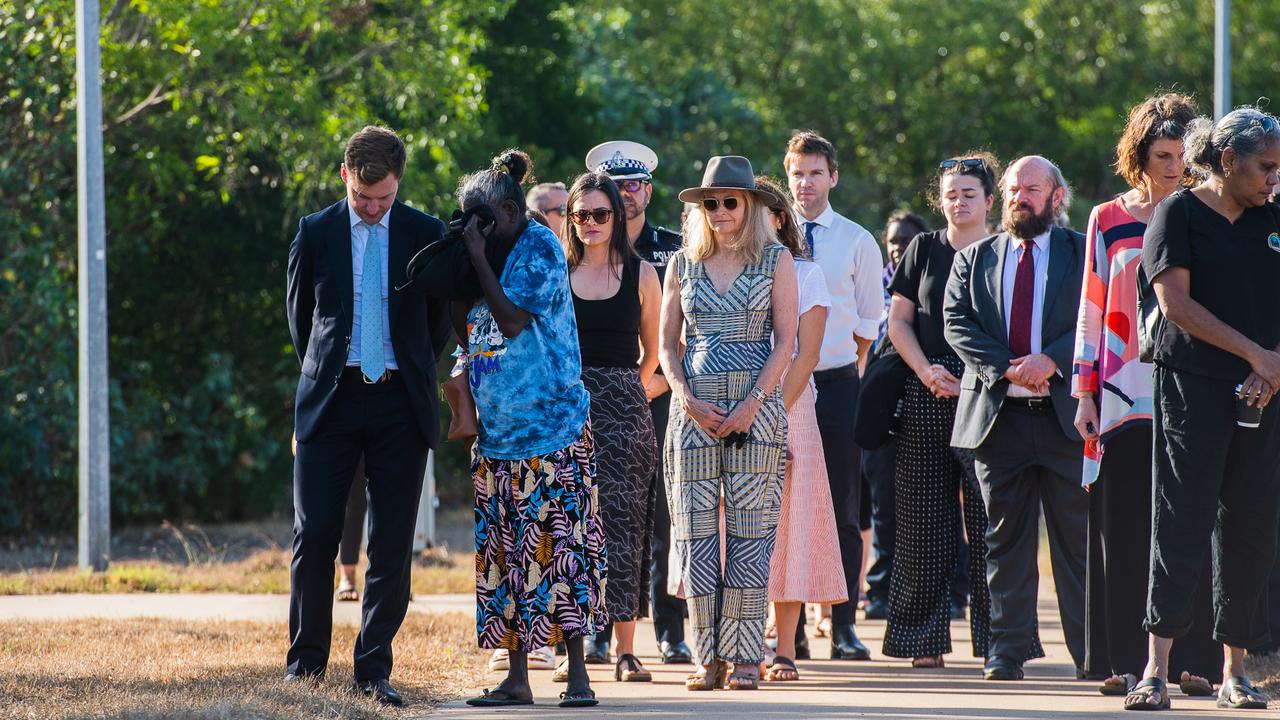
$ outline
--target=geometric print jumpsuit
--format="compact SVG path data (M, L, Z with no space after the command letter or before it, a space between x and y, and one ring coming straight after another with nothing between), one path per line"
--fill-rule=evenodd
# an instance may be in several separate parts
M672 585L681 586L688 605L697 663L707 665L718 659L736 663L757 663L762 661L770 563L781 504L787 419L779 387L774 388L754 418L746 443L738 449L708 434L684 412L672 410L665 442L667 496L672 520ZM701 262L690 262L682 251L672 258L684 318L686 353L681 365L693 396L729 411L748 396L772 350L772 280L782 246L775 243L764 247L760 261L745 267L723 295L716 291ZM725 561L721 567L719 513L722 494L725 508Z

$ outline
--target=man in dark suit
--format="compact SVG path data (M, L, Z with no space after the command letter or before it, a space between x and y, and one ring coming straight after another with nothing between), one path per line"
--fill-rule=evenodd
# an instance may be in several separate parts
M340 174L346 186L346 199L302 219L289 253L287 303L291 336L301 367L295 406L296 455L293 480L295 516L286 680L316 679L325 672L330 648L335 558L343 525L345 503L358 461L364 455L369 503L368 568L360 632L354 648L354 674L358 689L385 704L402 705L402 698L388 682L392 666L391 643L406 614L409 599L413 533L427 454L439 433L435 364L449 333L447 303L429 298L416 286L405 287L405 267L415 252L443 236L444 224L395 200L406 159L404 144L391 130L368 126L349 138Z
M1088 501L1081 487L1082 439L1073 426L1076 404L1069 390L1078 302L1083 274L1084 242L1082 234L1054 225L1067 203L1068 189L1059 169L1043 157L1027 156L1010 165L1003 179L1003 232L975 243L957 254L945 294L945 337L966 364L951 444L975 451L977 476L989 516L987 569L991 599L991 643L983 676L992 680L1021 680L1023 661L1040 653L1036 643L1038 519L1042 507L1046 518L1059 609L1067 644L1078 668L1084 657L1084 594Z

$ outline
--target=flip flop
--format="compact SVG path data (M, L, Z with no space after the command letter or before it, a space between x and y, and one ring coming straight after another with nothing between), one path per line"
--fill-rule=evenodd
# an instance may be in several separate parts
M468 699L464 702L469 706L486 707L518 706L523 705L533 705L534 701L530 699L515 698L502 690L492 690L484 689L481 696Z
M561 700L558 704L559 707L569 708L578 707L589 707L599 705L593 690L588 689L583 691L562 692L560 695Z
M1267 709L1267 698L1258 690L1243 676L1232 676L1225 679L1218 693L1217 707L1222 708L1247 709Z
M784 656L776 656L773 663L767 670L763 676L767 681L774 682L780 682L799 681L799 676L797 666L793 660ZM781 676L786 672L793 676L787 677Z
M1124 696L1129 694L1136 686L1138 682L1138 678L1132 673L1126 673L1119 675L1114 675L1103 682L1099 689L1100 694L1107 696ZM1114 680L1120 680L1122 684L1115 683Z
M1152 711L1169 710L1171 706L1167 685L1164 680L1154 677L1148 677L1139 682L1127 695L1123 706L1125 710Z

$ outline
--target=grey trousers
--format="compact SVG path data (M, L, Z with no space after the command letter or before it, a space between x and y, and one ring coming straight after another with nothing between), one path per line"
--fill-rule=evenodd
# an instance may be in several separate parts
M1046 519L1054 580L1066 643L1077 667L1081 667L1085 657L1085 578L1089 495L1080 487L1083 443L1069 439L1063 432L1052 409L1037 410L1005 404L985 442L975 452L977 480L989 515L987 573L991 599L991 640L988 657L1000 657L1017 664L1029 656L1037 626L1039 519L1041 508Z

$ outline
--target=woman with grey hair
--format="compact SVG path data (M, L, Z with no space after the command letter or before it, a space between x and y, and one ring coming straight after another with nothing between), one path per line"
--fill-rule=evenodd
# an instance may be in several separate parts
M1149 656L1143 679L1126 697L1125 709L1160 710L1171 707L1166 681L1170 648L1192 625L1194 597L1206 548L1211 548L1214 597L1214 638L1224 644L1223 682L1218 697L1218 707L1265 708L1268 700L1244 676L1244 650L1267 639L1265 586L1276 548L1280 498L1280 418L1270 401L1280 386L1280 212L1268 199L1280 168L1280 121L1254 108L1238 108L1215 123L1202 117L1191 122L1184 140L1186 163L1204 180L1194 188L1175 192L1157 206L1143 238L1143 267L1153 286L1162 316L1154 331L1154 453L1151 563L1145 628L1150 635Z
M475 492L477 631L481 648L509 650L509 676L496 688L466 702L474 706L532 705L527 669L527 653L564 640L568 651L568 684L561 707L597 705L585 668L582 639L607 622L603 599L606 570L604 537L597 510L592 435L588 422L589 396L582 382L578 338L565 255L556 236L547 227L528 221L521 183L530 173L531 163L525 153L510 149L494 159L492 167L464 177L457 192L465 224L462 236L485 296L470 307L455 303L454 326L466 349L466 371L477 412L479 434L472 453L471 471ZM494 242L505 252L506 262L497 273L486 258L486 247Z

